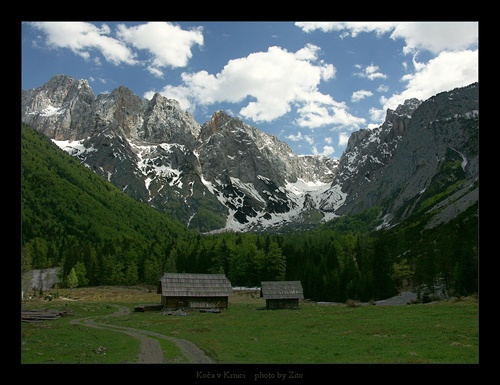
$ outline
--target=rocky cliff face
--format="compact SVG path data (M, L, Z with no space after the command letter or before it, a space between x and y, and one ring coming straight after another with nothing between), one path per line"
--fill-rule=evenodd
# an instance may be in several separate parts
M299 222L306 194L328 188L337 167L337 161L326 157L312 156L297 156L286 143L222 112L218 112L201 127L189 113L182 110L178 102L157 94L150 100L140 98L122 85L109 94L95 96L85 80L77 80L59 74L39 88L22 92L22 121L54 140L60 147L136 199L147 203L178 218L190 227L206 231L226 229L247 230L271 227L292 217Z
M372 130L361 130L352 134L345 152L340 160L335 178L330 189L323 194L324 198L320 206L322 210L333 210L340 215L356 213L375 206L380 206L388 224L395 224L428 204L427 211L436 210L436 214L443 209L444 202L435 196L452 195L456 213L463 211L477 200L478 193L479 133L479 116L478 83L466 87L439 94L423 102L414 99L408 100L394 111L389 110L385 121L379 128Z
M63 149L131 196L179 219L188 226L205 232L228 229L251 231L276 229L285 226L312 226L336 216L357 212L375 206L381 207L387 225L397 223L422 205L440 187L448 188L452 184L458 201L473 190L466 188L478 178L478 84L437 95L424 103L412 98L393 111L389 110L384 124L374 130L361 130L352 134L345 152L339 161L322 156L297 156L286 143L220 111L214 114L209 121L201 125L175 101L156 94L150 101L137 96L122 85L109 94L94 95L86 80L76 80L64 75L57 75L40 88L22 91L22 121L51 138Z
M360 195L364 195L364 190L370 186L377 184L397 151L398 146L403 140L403 136L414 112L422 102L416 99L410 99L393 111L388 109L385 122L376 129L362 129L352 134L345 151L340 160L338 169L330 190L325 193L326 198L321 202L321 209L347 212L359 204ZM377 202L372 201L362 208L372 207ZM330 193L333 198L329 197Z

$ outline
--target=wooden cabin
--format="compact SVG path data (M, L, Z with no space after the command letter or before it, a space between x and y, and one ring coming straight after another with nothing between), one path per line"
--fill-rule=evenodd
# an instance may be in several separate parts
M300 281L262 281L261 284L260 296L266 299L266 309L297 309L299 306L299 300L304 299L302 286Z
M157 293L161 295L161 303L163 308L171 310L184 309L222 309L228 307L228 299L233 293L232 287L230 282L224 274L200 274L178 273L164 273L159 282Z

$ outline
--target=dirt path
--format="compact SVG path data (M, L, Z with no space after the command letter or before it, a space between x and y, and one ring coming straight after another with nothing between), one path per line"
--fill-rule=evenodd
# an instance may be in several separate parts
M409 291L404 291L393 297L383 300L376 301L376 305L406 305L412 302L417 300L417 294L413 292Z
M139 340L140 344L139 363L149 363L154 364L165 363L163 351L160 344L156 338L166 339L176 344L186 358L188 359L189 363L214 363L214 361L195 345L189 341L168 336L145 330L119 326L110 324L97 323L94 318L73 319L71 323L99 329L105 329L123 333ZM117 305L109 305L117 308L118 311L107 317L114 317L126 315L130 313L130 309L126 307Z

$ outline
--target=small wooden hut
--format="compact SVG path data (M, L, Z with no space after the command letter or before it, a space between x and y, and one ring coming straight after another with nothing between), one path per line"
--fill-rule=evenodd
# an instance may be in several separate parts
M295 309L299 307L299 300L304 299L302 286L300 281L262 281L261 284L260 296L266 299L266 308L271 309Z
M200 274L178 273L164 273L159 282L157 293L161 295L161 303L164 309L174 309L174 310L187 308L194 309L219 309L228 307L228 298L233 292L231 284L224 274Z

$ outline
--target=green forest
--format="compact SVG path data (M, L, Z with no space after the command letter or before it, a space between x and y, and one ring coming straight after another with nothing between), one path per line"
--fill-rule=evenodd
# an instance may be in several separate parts
M111 285L156 285L164 272L207 273L225 273L234 286L259 286L262 280L301 280L305 298L318 301L377 300L393 296L403 289L430 290L437 286L444 288L449 295L463 296L478 292L478 204L474 205L451 222L427 229L430 216L423 210L391 229L373 230L380 222L380 208L373 208L360 214L336 218L312 230L283 233L226 233L207 235L190 229L166 214L135 200L58 148L51 140L26 125L22 125L21 146L21 275L30 270L60 267L60 284L72 287ZM443 198L443 193L440 189L432 199Z

